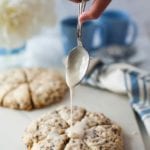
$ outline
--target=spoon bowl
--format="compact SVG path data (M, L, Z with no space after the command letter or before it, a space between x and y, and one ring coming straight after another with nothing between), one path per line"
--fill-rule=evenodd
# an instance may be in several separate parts
M90 58L88 53L84 48L83 46L78 46L74 48L71 52L68 57L68 62L66 68L67 66L67 74L70 76L67 76L67 82L68 82L67 84L73 87L80 83L80 82L83 78L85 75L89 65L89 62Z

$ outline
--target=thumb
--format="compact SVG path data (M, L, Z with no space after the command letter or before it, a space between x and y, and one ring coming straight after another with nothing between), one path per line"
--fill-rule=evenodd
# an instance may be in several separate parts
M79 18L81 23L85 22L85 21L98 18L110 2L112 0L94 0L94 1L91 8L87 11L81 14L80 18Z

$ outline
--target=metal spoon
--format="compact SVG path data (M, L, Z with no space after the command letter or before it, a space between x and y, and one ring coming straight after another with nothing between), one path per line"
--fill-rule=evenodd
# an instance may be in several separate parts
M87 51L83 46L82 41L82 25L78 18L77 33L77 47L74 48L70 53L67 60L66 69L66 80L69 87L73 87L80 83L84 76L85 76L89 63L89 59L90 61L89 55ZM79 5L79 16L85 11L86 3L87 0L82 0L82 1Z

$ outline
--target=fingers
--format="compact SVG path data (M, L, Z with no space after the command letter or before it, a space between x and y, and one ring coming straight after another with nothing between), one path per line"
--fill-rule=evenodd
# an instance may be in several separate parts
M106 7L107 7L111 0L94 0L93 4L89 10L83 13L80 17L80 22L82 23L88 20L95 19L99 17Z

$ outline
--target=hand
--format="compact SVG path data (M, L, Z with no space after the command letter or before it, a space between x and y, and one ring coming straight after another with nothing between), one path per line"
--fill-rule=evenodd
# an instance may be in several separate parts
M95 19L99 17L106 7L107 7L111 0L94 0L92 5L90 9L82 14L81 14L80 18L80 22L82 23L88 20ZM78 3L82 1L83 0L71 0L71 1Z

